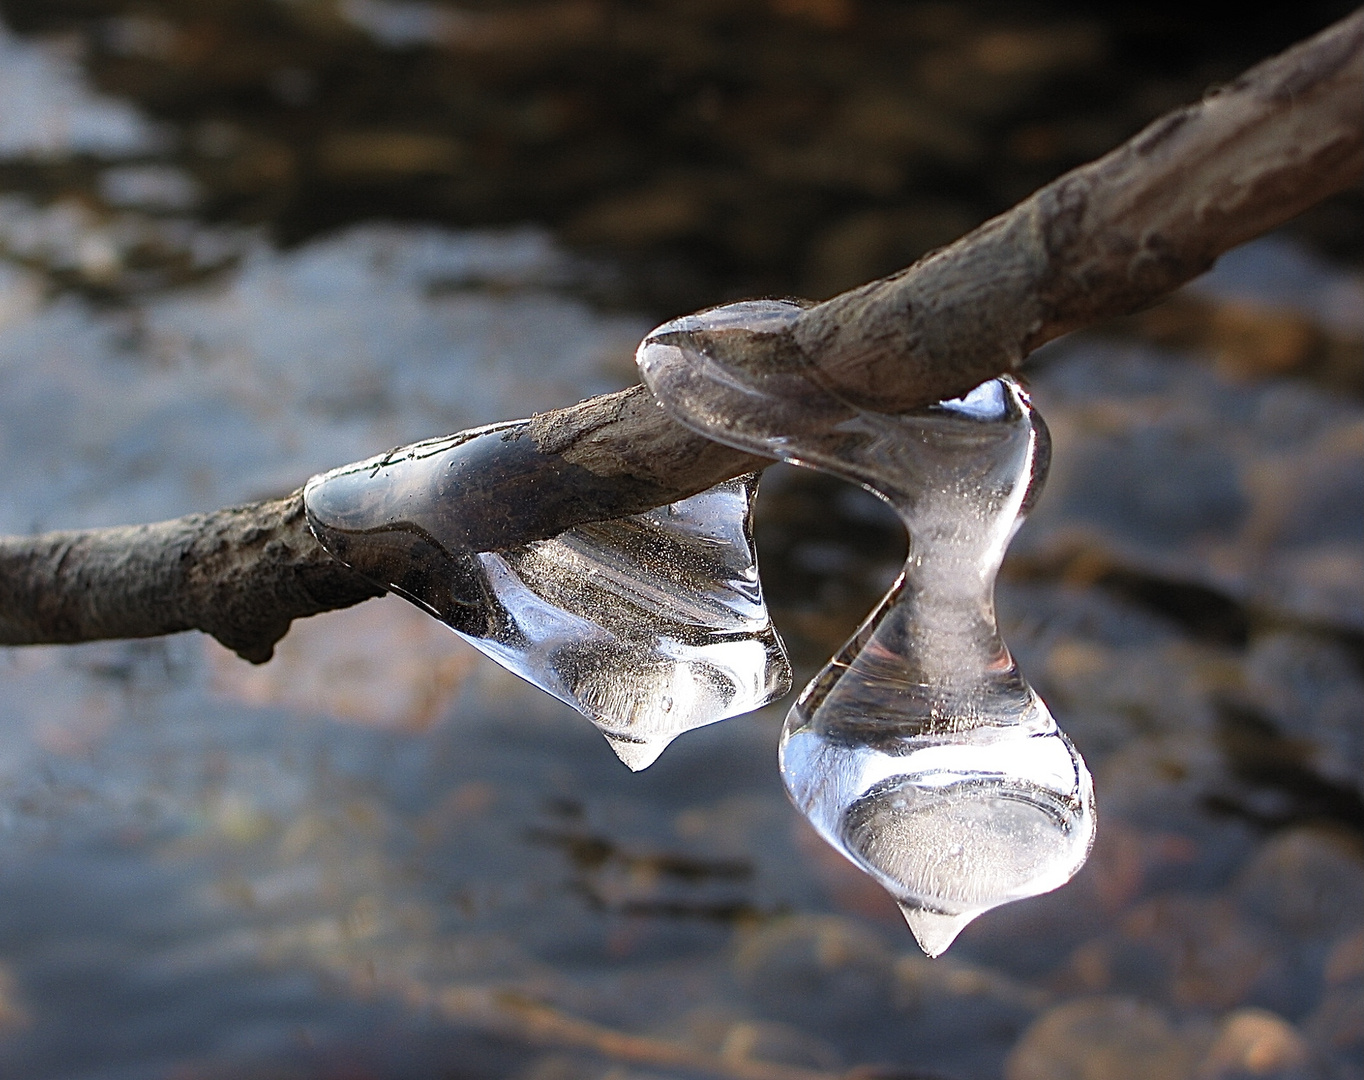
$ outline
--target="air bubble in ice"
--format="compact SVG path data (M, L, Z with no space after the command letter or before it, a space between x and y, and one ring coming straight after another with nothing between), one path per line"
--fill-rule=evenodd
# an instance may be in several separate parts
M645 769L682 732L763 706L790 688L790 670L762 598L750 528L757 474L722 483L696 496L640 515L576 527L550 539L508 549L483 551L478 532L491 502L479 487L525 431L525 420L423 442L312 478L303 496L311 529L328 551L364 575L426 609L507 668L583 712L598 726L622 761L633 770Z
M1086 859L1094 831L1092 783L1084 763L1015 664L997 629L992 589L1008 543L1038 491L1048 458L1047 431L1018 384L1009 377L988 381L964 397L905 414L884 414L857 407L824 386L806 361L792 330L802 307L788 300L739 303L664 324L644 341L637 358L653 394L683 423L723 443L833 473L863 485L886 499L902 517L910 537L909 558L894 587L839 654L810 683L788 715L781 743L781 770L790 796L824 838L893 894L924 951L938 956L970 921L995 906L1052 890L1069 880Z

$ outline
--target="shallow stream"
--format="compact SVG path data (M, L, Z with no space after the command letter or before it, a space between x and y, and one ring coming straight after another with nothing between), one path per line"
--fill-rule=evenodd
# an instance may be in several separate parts
M921 956L889 897L821 844L785 800L773 758L786 702L683 736L644 774L630 774L587 721L500 670L417 610L392 597L296 624L268 665L253 668L203 636L0 651L0 1075L36 1080L730 1077L734 1080L806 1080L843 1075L973 1080L1323 1078L1364 1076L1364 276L1295 235L1250 244L1162 309L1037 356L1031 386L1056 442L1050 486L1006 566L998 600L1007 641L1095 772L1100 838L1087 868L1065 889L985 915L938 961ZM362 214L283 245L268 214L227 213L185 158L185 126L97 87L85 38L0 32L0 531L13 533L147 521L287 492L317 471L423 437L528 414L633 382L632 351L664 302L715 281L693 267L640 292L624 287L639 256L585 243L564 223L475 227ZM774 467L759 499L758 541L774 615L804 682L850 631L902 563L902 533L875 498L822 477ZM334 5L384 49L425 48L444 8L372 2ZM138 11L72 23L137 56L175 56L167 22ZM268 149L205 119L195 135L242 184L268 166ZM814 266L834 288L872 264L864 254ZM755 258L715 295L770 272ZM280 75L277 100L311 91ZM839 4L789 5L838 19Z

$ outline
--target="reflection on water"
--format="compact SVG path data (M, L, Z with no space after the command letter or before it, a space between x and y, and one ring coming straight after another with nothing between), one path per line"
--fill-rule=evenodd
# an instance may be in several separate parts
M722 1076L743 1080L812 1080L875 1063L894 1075L1027 1080L1073 1075L1112 1078L1351 1077L1364 1068L1364 681L1359 643L1364 621L1364 408L1359 401L1361 280L1275 241L1252 246L1198 292L1106 338L1064 344L1040 359L1034 390L1057 444L1052 480L1000 585L1001 621L1022 665L1094 768L1102 826L1090 866L1060 892L1000 909L968 928L945 961L919 956L889 899L814 837L785 802L774 764L780 709L686 733L646 774L630 775L585 721L481 659L438 623L390 598L298 624L268 666L253 669L202 637L0 651L0 1073L28 1078L234 1078ZM250 226L191 216L209 189L175 164L174 132L84 85L70 42L40 43L0 36L0 250L0 527L9 532L148 520L289 490L312 472L416 439L530 412L623 384L635 341L656 317L606 313L576 298L598 289L604 273L533 228L491 233L365 222L281 252ZM894 526L874 500L821 478L771 470L760 505L759 538L773 613L808 675L833 651L902 561ZM105 31L142 56L169 47L156 19L128 16ZM353 4L352 19L436 18L435 5ZM239 136L204 122L194 136L211 150ZM267 171L269 147L223 158ZM278 94L307 95L304 79L280 76Z

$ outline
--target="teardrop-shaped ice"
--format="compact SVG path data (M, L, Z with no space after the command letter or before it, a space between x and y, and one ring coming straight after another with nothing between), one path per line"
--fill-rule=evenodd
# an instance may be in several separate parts
M524 420L419 443L312 478L303 497L311 530L332 555L430 612L510 670L571 705L592 720L631 770L645 769L682 732L760 707L790 689L790 669L762 598L751 534L751 504L757 488L757 474L727 482L685 500L640 515L576 527L548 540L496 551L480 551L478 514L471 493L506 446L524 434Z
M844 648L808 686L788 715L781 745L781 769L790 797L828 841L892 892L925 952L938 956L971 920L995 906L1055 889L1074 875L1086 858L1094 832L1092 784L1083 762L1019 671L999 634L994 609L993 585L1008 543L1039 489L1048 459L1047 431L1018 384L1008 377L989 381L962 398L904 414L879 414L843 400L818 380L791 332L801 307L790 301L760 301L728 306L661 326L640 347L639 364L654 394L680 421L722 442L837 474L877 492L899 512L910 535L910 555L897 583Z

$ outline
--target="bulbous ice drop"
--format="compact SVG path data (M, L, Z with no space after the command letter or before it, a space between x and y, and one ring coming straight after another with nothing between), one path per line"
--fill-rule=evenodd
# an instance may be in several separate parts
M1068 881L1085 861L1094 833L1092 782L1079 755L1019 671L997 630L992 589L1008 543L1038 492L1048 459L1047 430L1016 381L992 379L962 398L895 416L860 408L827 388L804 357L791 330L801 307L790 301L759 301L732 305L665 324L644 340L637 360L654 395L682 422L723 443L840 475L875 491L897 510L910 534L910 555L895 586L836 657L812 681L788 714L779 754L789 795L824 838L893 894L924 951L938 956L971 920L1000 904L1046 892Z
M423 442L310 479L303 495L309 526L330 554L428 611L504 666L579 710L596 724L625 765L637 771L651 764L674 737L685 731L758 708L790 689L790 669L762 598L751 534L751 509L757 474L726 482L691 498L633 517L575 527L551 539L503 550L480 551L479 516L488 512L486 499L474 506L476 485L494 471L490 465L526 432L524 420Z

